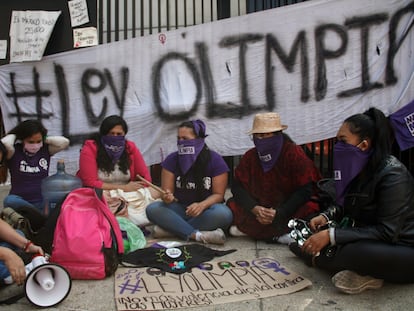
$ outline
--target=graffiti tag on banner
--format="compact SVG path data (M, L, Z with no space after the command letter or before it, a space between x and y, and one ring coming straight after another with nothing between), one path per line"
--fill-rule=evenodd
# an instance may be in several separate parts
M246 133L250 129L254 114L261 111L277 111L288 128L286 132L296 143L303 144L334 137L343 120L354 113L360 113L372 106L382 109L387 116L408 104L414 97L413 26L414 0L313 0L283 7L173 30L43 57L40 62L24 62L0 66L0 102L5 131L26 119L40 119L51 135L62 135L70 139L71 147L57 155L64 158L68 172L76 172L78 168L79 149L85 139L98 130L103 119L112 114L123 115L129 126L128 139L135 142L148 165L162 162L168 154L177 150L176 128L182 121L199 118L206 122L208 136L205 141L209 147L223 156L235 156L243 154L254 145ZM95 36L81 29L79 44L94 45ZM32 55L36 51L21 49L18 55L27 53ZM37 19L25 17L24 21L38 23Z
M145 267L141 268L118 268L115 277L115 298L118 311L125 310L166 310L213 305L268 297L288 294L299 291L312 285L310 281L283 266L275 259L267 257L250 260L206 262L192 269L192 271L181 274L168 273L156 268Z

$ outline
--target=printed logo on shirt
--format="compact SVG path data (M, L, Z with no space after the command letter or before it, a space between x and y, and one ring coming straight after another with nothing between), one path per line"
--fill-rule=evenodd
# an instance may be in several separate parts
M39 161L39 163L40 167L41 167L45 170L49 169L48 168L48 163L46 159L45 158L41 158Z
M30 166L25 160L22 160L20 163L20 172L29 173L38 173L40 172L40 168L38 167L40 166L42 168L45 170L49 169L48 168L48 163L46 159L44 158L42 158L39 160L39 166L34 166Z
M176 188L180 189L184 188L190 190L192 190L196 189L196 185L195 182L187 182L185 185L185 187L183 187L182 183L181 178L179 175L176 179ZM212 182L211 179L211 177L204 177L203 180L203 188L207 190L210 190Z
M209 190L211 187L212 182L211 181L211 177L204 177L203 179L203 183L204 189Z

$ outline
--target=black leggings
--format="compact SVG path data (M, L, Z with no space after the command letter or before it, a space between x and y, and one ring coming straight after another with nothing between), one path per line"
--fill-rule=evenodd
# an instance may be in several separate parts
M351 270L362 275L369 275L376 278L383 279L386 281L396 283L410 283L414 282L414 247L389 244L379 241L366 240L340 245L330 258L329 252L324 252L319 256L315 258L315 265L320 268L327 270L334 273L344 270Z

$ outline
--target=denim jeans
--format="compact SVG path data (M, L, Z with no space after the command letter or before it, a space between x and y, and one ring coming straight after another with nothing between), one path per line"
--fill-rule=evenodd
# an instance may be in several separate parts
M4 285L3 281L6 277L10 276L10 274L4 262L5 261L0 260L0 286ZM18 251L18 247L15 246L7 242L0 241L0 247L5 247L10 249L14 251ZM19 231L21 230L16 230L16 232L23 236L24 236L23 232Z
M43 201L39 202L31 203L27 201L18 195L10 194L4 198L3 205L5 207L10 207L16 210L20 207L25 206L23 207L28 207L36 209L42 213L43 215L44 207L44 203Z
M146 211L147 216L150 221L166 230L184 240L188 240L191 234L199 230L202 231L207 231L214 230L218 228L225 230L231 225L233 219L233 215L230 209L225 204L217 203L204 210L199 216L195 217L188 216L185 212L187 205L175 202L168 204L161 201L151 203L147 206Z

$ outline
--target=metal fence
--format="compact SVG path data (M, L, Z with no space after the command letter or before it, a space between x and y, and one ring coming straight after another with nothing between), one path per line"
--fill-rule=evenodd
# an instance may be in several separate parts
M98 31L100 44L138 37L209 22L221 19L234 17L259 11L299 3L307 0L122 0L98 0ZM325 177L330 177L332 171L334 138L326 140L303 145L304 150L315 163ZM414 153L412 149L401 152L395 144L393 153L414 173ZM234 168L238 161L238 157L226 157L225 159L231 168ZM156 183L159 177L159 166L154 165L151 169Z

